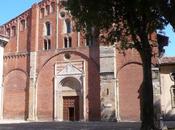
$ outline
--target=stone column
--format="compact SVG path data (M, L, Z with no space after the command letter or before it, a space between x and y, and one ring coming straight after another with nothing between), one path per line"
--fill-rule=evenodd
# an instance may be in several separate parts
M30 71L29 94L29 105L28 116L28 120L34 121L37 120L37 82L36 84L38 75L37 68L38 49L39 39L39 6L37 5L33 5L32 8L31 26L31 33L32 39L30 39L31 41L30 59Z
M0 119L3 119L3 50L4 52L2 44L0 42Z
M29 109L28 120L37 120L36 113L36 81L37 77L36 70L36 59L37 55L36 52L31 52L30 55L30 68L31 66L30 73L30 78L29 93Z
M83 113L84 121L88 121L89 119L89 106L88 97L87 99L88 95L88 79L87 81L88 75L88 66L87 68L88 64L87 62L84 62L84 68L85 74L83 76L83 88L82 86L83 90Z
M0 119L3 119L3 61L4 47L8 41L9 40L1 36L0 37Z
M114 52L114 77L115 81L114 85L115 95L115 117L117 121L120 121L119 108L119 84L117 74L117 69L116 56L117 54L116 49L116 45L113 46Z

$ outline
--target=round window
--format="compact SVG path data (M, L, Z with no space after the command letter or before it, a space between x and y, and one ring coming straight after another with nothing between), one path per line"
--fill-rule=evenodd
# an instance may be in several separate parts
M65 14L66 16L65 11L60 11L60 16L61 18L65 18Z
M69 60L71 57L72 56L68 53L65 53L64 55L65 59Z

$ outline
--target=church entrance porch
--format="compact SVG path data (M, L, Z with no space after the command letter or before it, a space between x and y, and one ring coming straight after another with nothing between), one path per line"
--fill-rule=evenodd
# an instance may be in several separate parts
M82 62L78 62L75 66L74 63L70 64L71 63L58 64L56 65L55 78L55 95L54 99L55 103L54 104L55 110L54 115L54 119L60 121L74 121L85 120L86 118L85 114L86 110L84 87L85 87L83 83L83 76L82 69L76 66L77 64L82 65ZM60 70L60 66L64 66L64 68Z

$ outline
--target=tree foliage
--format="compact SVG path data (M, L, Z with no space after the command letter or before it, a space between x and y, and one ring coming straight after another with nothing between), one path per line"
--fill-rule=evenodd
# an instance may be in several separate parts
M108 35L102 38L108 39L111 42L116 42L122 44L120 45L125 45L129 42L128 39L129 36L132 37L133 45L139 52L142 60L143 66L143 85L141 91L142 98L141 99L142 125L141 130L150 130L155 129L154 125L153 108L153 91L152 84L151 63L152 51L151 46L149 42L148 35L153 32L154 32L158 29L162 29L169 23L175 26L175 16L173 13L175 4L174 0L68 0L68 4L67 8L70 10L73 17L77 24L77 28L86 31L90 30L92 26L98 31L99 37L102 30L103 33L105 29Z
M175 17L174 13L175 9L175 1L173 0L157 0L155 1L158 8L162 16L166 18L167 21L171 24L175 31Z
M93 0L95 1L89 0L69 0L68 3L68 9L71 10L71 13L74 17L76 21L78 26L82 29L86 29L95 26L97 30L98 29L108 29L115 24L115 26L114 33L110 33L116 38L117 36L120 40L120 38L123 33L129 33L133 35L139 35L140 31L144 29L146 33L150 33L156 30L157 29L161 29L166 25L168 21L164 18L160 12L157 4L159 0L154 1L148 0L131 0L133 1L125 0Z

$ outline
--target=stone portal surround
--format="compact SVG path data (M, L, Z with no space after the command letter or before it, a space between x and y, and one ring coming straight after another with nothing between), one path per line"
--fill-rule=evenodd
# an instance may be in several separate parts
M3 117L3 62L4 48L8 41L8 38L4 37L5 36L0 35L0 119L4 118Z
M79 104L80 110L79 112L80 120L86 120L86 117L88 116L84 116L86 111L86 104L85 97L86 93L83 81L83 74L84 70L83 66L84 62L82 61L76 61L78 62L60 63L55 64L55 88L54 92L55 92L54 98L55 96L54 104L55 108L54 115L55 120L62 121L63 119L63 96L79 96L80 100ZM65 87L63 89L62 82L67 78L77 80L78 85L79 83L77 90L75 87L72 91L70 88L69 92L66 92Z

